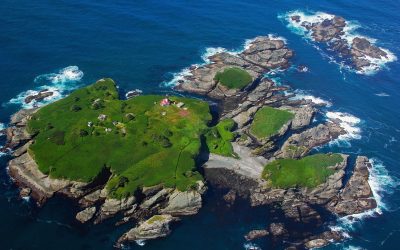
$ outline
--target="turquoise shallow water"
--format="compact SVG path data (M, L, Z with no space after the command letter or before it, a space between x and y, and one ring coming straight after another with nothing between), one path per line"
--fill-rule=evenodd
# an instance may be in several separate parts
M336 1L226 1L197 1L189 3L185 1L102 1L17 1L4 0L0 9L0 75L0 123L7 124L11 114L20 108L19 99L24 91L52 87L64 90L64 94L76 87L88 84L101 77L112 77L119 84L121 92L139 87L146 93L161 93L172 90L163 84L172 80L173 74L194 63L202 63L201 57L209 47L222 47L232 50L240 49L246 39L271 33L287 38L288 46L295 50L294 65L306 65L310 71L306 73L299 73L293 70L273 76L276 80L302 90L304 94L322 98L332 104L326 111L347 113L361 120L354 127L355 136L318 150L344 152L352 155L363 154L375 160L373 182L381 198L380 215L366 217L358 223L341 223L350 232L351 238L342 244L330 246L329 249L356 247L371 249L392 249L400 243L400 213L397 209L400 203L397 181L400 171L398 161L400 154L400 101L399 62L395 61L374 75L361 75L342 69L309 41L294 33L279 16L293 10L312 11L322 11L341 15L359 25L358 32L377 39L377 43L400 56L400 16L397 11L400 7L399 1L366 1L360 2ZM36 209L27 203L18 199L17 191L6 175L7 156L1 156L0 161L1 172L0 179L0 237L3 249L110 249L114 241L127 227L113 229L111 222L98 226L80 226L73 222L75 207L63 199L54 199L42 209ZM242 203L230 211L218 203L218 195L212 191L206 196L205 206L198 215L183 220L169 238L147 243L142 249L244 249L243 234L253 228L266 226L270 218L265 208L251 209ZM69 66L77 66L84 75L72 75L63 69ZM267 240L256 243L265 250L277 247Z

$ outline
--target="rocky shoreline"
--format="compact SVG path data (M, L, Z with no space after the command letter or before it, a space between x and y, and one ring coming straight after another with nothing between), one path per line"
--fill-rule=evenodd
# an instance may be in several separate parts
M308 155L313 148L323 145L346 133L338 121L327 121L317 124L313 123L313 118L319 110L319 105L307 100L294 100L289 86L276 86L273 81L263 76L270 70L287 68L293 53L281 39L268 37L257 37L240 53L235 54L223 52L211 56L209 64L191 67L189 74L179 81L176 90L198 94L219 102L219 119L232 118L236 124L236 137L232 144L237 158L228 157L212 154L205 156L203 167L205 178L210 184L230 190L224 198L228 203L233 204L237 195L249 200L252 206L269 205L279 206L287 219L300 223L308 224L317 222L319 233L310 235L290 246L311 248L324 246L335 240L341 240L340 234L327 229L319 211L321 209L335 216L343 216L361 212L377 207L368 180L371 165L366 157L358 156L350 180L345 180L345 173L349 173L353 167L347 164L348 155L342 155L344 161L329 168L336 171L323 183L314 188L299 188L277 189L268 185L262 177L263 166L275 159L291 158L297 159ZM27 122L37 109L23 110L12 116L10 124L6 131L7 137L7 148L12 150L13 159L8 164L9 175L20 188L22 196L31 196L40 207L50 198L56 194L62 194L76 201L82 209L75 218L82 223L92 223L97 224L117 215L122 215L122 219L115 224L133 223L135 226L120 237L115 247L122 247L127 243L139 240L147 240L167 236L170 232L170 224L178 221L179 217L196 214L202 206L202 196L206 189L205 183L199 182L196 190L182 192L176 189L165 188L161 185L141 188L139 193L121 200L109 198L104 185L112 173L106 172L90 183L53 179L39 171L38 166L29 153L29 146L36 139L26 131ZM265 139L258 139L250 132L250 126L257 111L268 106L291 112L294 116L275 134ZM246 70L252 76L252 83L243 89L229 89L214 80L214 75L221 70L233 66ZM268 230L251 231L245 238L251 240L260 237L272 237L282 240L292 232L282 221L270 225Z

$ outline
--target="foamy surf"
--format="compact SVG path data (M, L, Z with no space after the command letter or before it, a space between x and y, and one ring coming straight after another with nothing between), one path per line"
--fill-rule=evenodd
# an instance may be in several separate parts
M80 82L84 75L84 73L76 66L68 66L68 67L61 69L56 73L52 73L44 74L37 76L34 80L35 84L42 85L33 90L28 90L20 93L15 97L11 99L8 103L22 106L24 108L28 108L39 107L44 105L55 101L62 98L68 92L79 87L77 83ZM36 95L40 92L45 90L53 93L52 95L44 98L44 99L39 101L33 100L29 103L26 103L25 100L28 96Z
M349 233L356 229L354 228L361 223L364 219L374 217L383 213L390 210L390 206L384 201L385 196L392 194L396 190L400 184L400 180L391 175L384 165L383 162L373 157L370 161L372 167L369 169L370 173L369 177L368 182L370 186L374 197L377 203L377 207L368 211L343 217L337 220L337 225L330 228L333 230L339 231L343 233L345 237L350 238Z
M320 105L324 105L327 107L331 107L332 105L332 103L319 97L314 96L310 94L305 91L301 90L294 90L295 96L291 98L294 100L300 100L302 99L310 101L315 104Z
M243 247L244 247L245 250L261 250L261 249L257 244L253 243L244 243Z
M4 132L2 132L6 129L6 125L5 124L0 122L0 136L4 135Z
M372 44L376 46L380 49L384 51L387 55L386 57L374 58L367 56L363 56L364 59L370 62L370 66L364 66L359 70L353 71L359 74L371 75L384 68L386 68L386 64L397 60L397 56L387 49L377 46L377 40L373 38L362 35L356 32L361 26L358 22L346 20L346 25L343 29L343 34L339 37L345 40L350 47L353 42L353 39L357 37L366 39ZM307 12L298 10L294 10L287 13L278 15L278 18L282 20L286 23L288 28L294 33L303 36L309 40L314 41L316 40L311 36L312 32L311 30L307 30L302 24L305 23L309 25L319 23L327 19L333 19L334 15L328 13L322 12ZM344 63L340 61L340 57L336 57L338 58L334 58L334 62L340 66ZM292 16L299 16L300 22L295 22L297 21L291 19ZM340 67L350 70L353 70L349 67Z
M361 129L359 125L361 121L362 120L350 114L341 112L333 112L329 111L324 115L329 119L327 120L331 122L335 122L339 123L340 127L344 129L346 133L342 135L341 135L334 141L330 143L340 142L338 143L343 142L348 143L349 140L356 139L361 139Z

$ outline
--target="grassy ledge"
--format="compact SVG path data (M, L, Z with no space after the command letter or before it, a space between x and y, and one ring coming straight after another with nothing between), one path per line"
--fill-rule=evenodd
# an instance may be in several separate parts
M291 112L270 107L263 107L262 109L258 110L251 125L250 132L255 136L260 139L268 138L278 133L281 128L285 124L295 116Z
M218 154L223 156L234 157L236 158L238 156L234 152L231 142L235 138L235 134L232 131L235 125L234 121L231 119L226 119L221 121L214 127L210 128L208 132L205 134L206 142L208 149L210 153Z
M240 68L234 67L230 67L232 68L227 68L225 69L221 72L219 72L215 75L214 80L218 82L224 86L230 89L241 89L243 88L252 82L252 78L250 74L247 71Z
M265 166L261 177L271 183L272 187L277 188L304 187L313 188L326 181L326 178L335 172L330 166L334 166L343 161L343 157L339 154L314 154L316 155L307 156L301 159L280 159L272 162Z
M198 180L202 180L202 176L196 171L195 158L199 153L201 145L201 137L210 129L207 125L212 118L206 102L188 98L176 97L170 97L171 105L161 106L160 101L165 97L156 95L145 95L126 100L119 100L115 83L110 79L102 79L92 85L75 91L65 98L41 108L38 112L34 114L28 125L29 132L36 134L35 141L29 148L29 152L34 158L42 172L54 178L60 178L88 182L94 180L106 167L113 173L112 177L106 185L111 197L120 198L133 194L138 187L145 186L151 186L162 183L165 187L175 187L182 191L194 188ZM183 103L183 107L179 105L179 101Z

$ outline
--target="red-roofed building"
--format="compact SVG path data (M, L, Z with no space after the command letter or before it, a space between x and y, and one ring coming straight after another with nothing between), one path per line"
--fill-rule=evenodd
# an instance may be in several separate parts
M163 98L165 99L161 100L160 105L162 106L166 106L170 105L170 100L167 98Z

